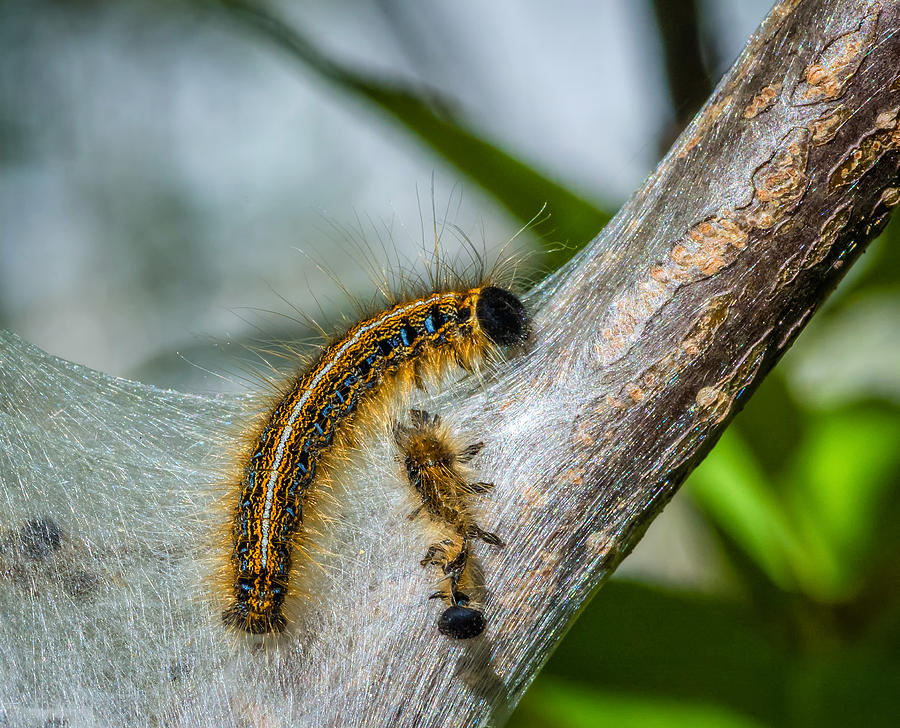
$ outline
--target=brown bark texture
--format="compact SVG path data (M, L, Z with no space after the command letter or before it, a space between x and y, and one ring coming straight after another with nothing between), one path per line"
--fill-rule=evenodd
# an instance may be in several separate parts
M502 724L577 612L627 554L868 243L883 227L900 197L900 3L890 0L789 0L777 4L706 105L644 185L586 250L529 295L535 328L528 351L508 360L489 379L417 405L439 413L461 439L486 443L473 464L480 480L495 482L478 522L504 539L504 549L475 545L489 627L481 637L456 643L437 633L433 578L418 563L431 534L405 516L416 504L402 480L389 432L377 433L319 502L326 518L311 524L313 560L289 638L258 644L233 639L217 623L204 557L222 544L208 538L217 495L204 486L222 479L203 453L224 448L229 422L243 416L244 400L181 395L108 378L46 357L11 337L3 338L3 417L6 421L3 469L10 528L42 507L59 514L64 536L59 559L38 568L14 563L14 550L0 549L0 607L9 617L0 628L9 684L0 687L0 705L7 714L77 717L76 725L474 726Z

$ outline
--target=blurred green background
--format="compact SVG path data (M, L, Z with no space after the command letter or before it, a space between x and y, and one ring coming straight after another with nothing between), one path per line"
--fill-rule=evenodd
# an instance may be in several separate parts
M363 299L371 283L349 252L366 245L380 265L429 243L435 217L447 248L463 246L457 227L492 250L548 206L519 242L540 270L551 270L596 233L647 173L708 94L769 8L765 0L499 2L322 1L273 4L199 2L2 0L0 15L0 324L59 355L109 372L187 390L244 387L237 360L247 342L305 335L292 308L328 319L346 305L315 259ZM609 584L588 605L510 720L510 726L900 726L900 224L895 220L853 270Z

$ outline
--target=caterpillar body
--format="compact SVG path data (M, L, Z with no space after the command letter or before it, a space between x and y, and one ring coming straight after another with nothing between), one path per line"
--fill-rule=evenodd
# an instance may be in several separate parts
M436 292L399 303L351 327L343 337L331 343L307 369L299 375L268 416L244 463L232 516L232 547L229 562L230 598L222 618L227 625L254 635L284 631L287 623L284 606L307 495L321 476L323 460L338 442L346 441L350 424L364 407L413 383L424 387L424 379L454 364L470 371L493 347L521 344L527 339L529 323L523 304L508 290L491 284L465 290Z
M446 588L432 595L449 603L438 622L439 632L459 640L474 637L483 631L486 625L483 613L472 603L468 589L476 585L470 573L471 540L476 539L501 548L505 543L495 534L484 530L476 523L472 508L473 496L483 495L493 488L492 483L470 481L464 466L484 447L481 442L464 447L457 444L438 416L419 410L410 410L411 425L395 425L394 435L409 482L423 502L409 517L414 518L424 510L431 519L450 531L449 537L430 545L420 563L424 566L433 565L441 570Z

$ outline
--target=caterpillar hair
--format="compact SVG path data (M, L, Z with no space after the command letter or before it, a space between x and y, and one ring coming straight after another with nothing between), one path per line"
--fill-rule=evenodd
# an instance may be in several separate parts
M323 349L320 355L288 385L252 438L247 452L242 459L239 481L233 487L234 499L230 510L231 548L227 567L229 587L223 619L226 624L249 634L278 633L287 627L284 604L296 566L294 557L300 545L301 526L309 497L332 463L340 459L358 436L355 423L365 423L365 413L415 386L424 387L427 380L438 380L445 371L456 366L471 372L493 349L525 343L529 333L529 320L523 303L507 289L490 283L459 290L437 290L399 302L357 323Z
M472 512L471 497L485 494L493 487L492 483L470 481L465 470L467 464L484 446L480 442L464 447L458 445L439 417L420 410L410 410L410 425L397 423L394 428L394 439L400 451L408 480L423 501L409 516L415 518L425 511L432 521L439 523L450 533L449 537L430 545L420 563L424 566L433 565L440 568L447 587L431 596L446 600L450 604L438 620L438 627L441 633L459 640L478 636L486 626L483 612L474 606L469 594L460 590L474 585L470 565L471 540L477 539L502 548L503 542L496 534L485 531L476 523Z

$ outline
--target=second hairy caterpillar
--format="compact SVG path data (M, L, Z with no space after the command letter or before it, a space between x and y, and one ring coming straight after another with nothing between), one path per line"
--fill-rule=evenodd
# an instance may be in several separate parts
M441 633L457 639L465 639L477 636L485 629L484 613L472 606L470 596L459 589L475 586L470 571L470 539L477 539L501 548L504 544L498 535L484 530L475 522L471 502L473 496L483 495L493 487L492 483L469 481L465 466L484 446L480 442L464 447L457 443L438 416L419 410L410 410L411 425L395 424L394 439L400 451L408 480L421 498L422 504L409 516L414 519L423 509L431 519L452 531L450 537L430 545L421 561L422 566L433 565L441 568L447 588L431 596L445 599L450 605L439 618L438 627Z
M523 304L509 291L492 284L460 291L439 291L401 302L351 327L344 336L330 344L294 382L267 418L243 466L238 498L233 509L230 573L232 596L222 616L226 624L255 635L283 631L287 621L283 609L306 496L314 484L324 456L346 439L347 425L357 416L361 408L414 383L423 386L424 379L454 364L469 370L494 347L522 344L528 336L528 318Z

